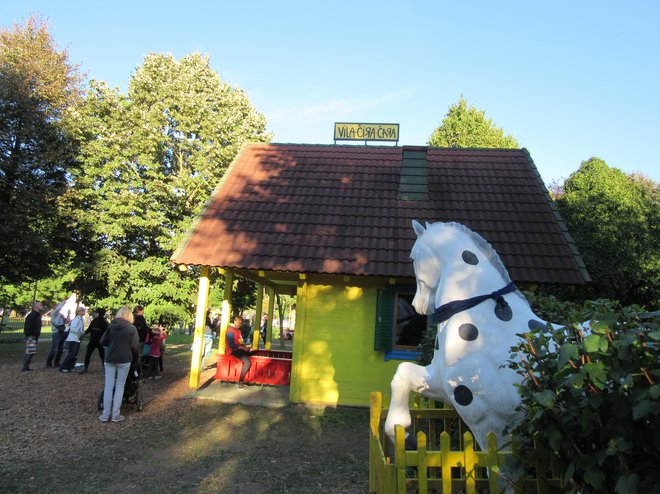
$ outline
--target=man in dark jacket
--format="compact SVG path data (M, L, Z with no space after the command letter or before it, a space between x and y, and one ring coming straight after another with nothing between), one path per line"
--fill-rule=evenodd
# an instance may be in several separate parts
M38 342L42 327L42 317L41 313L43 310L43 304L40 302L35 302L32 310L26 317L24 325L24 333L26 340L26 351L23 362L22 372L33 372L29 367L31 361L34 353L28 353L28 349L27 347L28 341L33 340L35 344Z
M83 373L87 372L92 355L95 349L97 349L102 362L104 361L104 348L100 343L101 338L108 326L108 322L105 317L106 310L102 308L96 308L96 317L91 322L84 334L89 334L90 336L87 346L84 362L84 368L78 372Z

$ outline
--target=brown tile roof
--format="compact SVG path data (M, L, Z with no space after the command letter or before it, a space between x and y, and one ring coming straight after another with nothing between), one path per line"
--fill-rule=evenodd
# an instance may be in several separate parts
M245 148L234 161L212 197L207 208L186 240L172 258L175 263L243 269L397 277L414 276L409 256L415 237L410 221L458 221L479 233L495 247L515 282L582 284L588 275L551 201L529 154L526 149L463 149L325 145L255 144ZM404 153L426 152L428 201L402 199L399 189Z

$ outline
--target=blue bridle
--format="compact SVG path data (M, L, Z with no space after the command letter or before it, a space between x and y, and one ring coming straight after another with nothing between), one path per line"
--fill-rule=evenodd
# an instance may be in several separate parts
M508 304L503 296L516 290L515 282L511 282L504 287L489 294L481 295L463 300L457 300L446 303L435 309L433 321L439 323L447 320L456 314L474 307L487 299L493 299L500 308L506 308Z

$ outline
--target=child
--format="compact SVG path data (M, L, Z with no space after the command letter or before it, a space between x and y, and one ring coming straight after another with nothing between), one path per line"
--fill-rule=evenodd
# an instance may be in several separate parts
M158 325L154 325L151 331L148 333L146 341L149 345L149 368L147 373L148 377L158 379L162 377L159 369L159 360L161 356L162 346L163 342L169 336L165 328Z

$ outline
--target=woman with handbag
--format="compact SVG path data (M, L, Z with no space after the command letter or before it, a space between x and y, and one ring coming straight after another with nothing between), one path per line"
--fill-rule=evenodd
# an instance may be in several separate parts
M136 327L132 324L134 320L132 311L127 307L121 307L101 338L100 344L108 347L105 356L105 383L103 399L103 411L98 420L104 422L119 422L125 420L120 411L126 380L133 359L139 356L139 339Z

